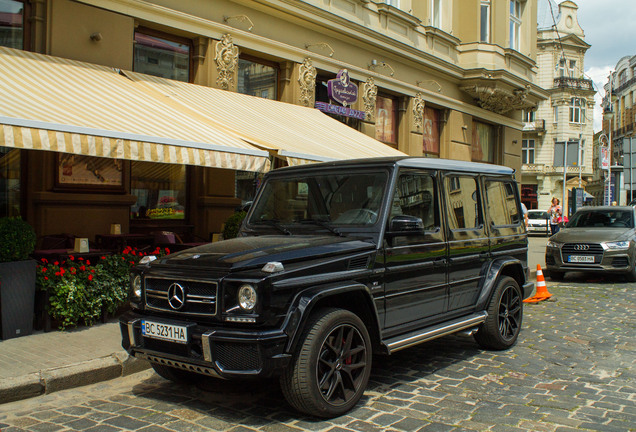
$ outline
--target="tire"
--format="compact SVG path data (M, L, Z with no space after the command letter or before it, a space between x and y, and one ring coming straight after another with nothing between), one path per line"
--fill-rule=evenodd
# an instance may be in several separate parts
M173 382L183 384L188 384L195 383L203 377L199 374L176 368L155 363L150 363L155 372L162 377Z
M564 272L560 271L558 271L550 270L548 273L549 278L554 281L562 281L564 278Z
M349 311L340 309L321 309L312 314L301 337L299 345L291 364L280 378L281 388L285 397L291 406L303 413L322 418L331 418L344 414L357 404L366 389L370 375L372 359L372 349L370 339L365 325L358 316Z
M503 277L498 282L487 309L488 316L485 322L480 326L478 332L473 336L478 344L486 349L503 350L510 348L516 343L522 325L523 311L522 294L518 284L512 277Z

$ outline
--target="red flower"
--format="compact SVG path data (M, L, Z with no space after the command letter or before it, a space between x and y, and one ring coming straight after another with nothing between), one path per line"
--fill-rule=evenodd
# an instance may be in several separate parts
M46 263L48 263L48 260L45 258L41 258L41 262Z
M80 265L80 270L83 271L87 270L86 269L86 268L83 264L81 267Z
M131 251L132 255L136 255L137 254L135 250L133 250Z
M60 268L60 274L63 275L64 275L65 271L65 270L64 268Z
M55 272L56 277L57 276L60 276L62 274L59 272Z
M86 260L86 265L89 265L90 267L90 261L88 260Z
M106 259L106 256L101 256L101 259L104 260Z
M130 261L130 264L133 265L136 263L134 261Z
M83 257L79 257L78 259L79 261L83 261L85 259Z
M76 270L75 268L71 268L70 270L71 274L75 275L76 274Z
M93 273L96 271L93 269L90 270L92 274ZM90 275L89 274L89 276L90 276Z
M41 271L43 272L47 272L48 269L46 267L42 267Z
M46 276L43 278L46 280L48 280L48 277Z
M57 261L55 261L54 264L55 266L59 266L59 262Z
M90 281L94 280L93 279L93 275L91 274L89 274L88 279Z
M69 259L72 261L74 261L75 258L73 257L75 256L69 255Z
M170 252L169 248L165 248L165 250L166 254L170 254Z

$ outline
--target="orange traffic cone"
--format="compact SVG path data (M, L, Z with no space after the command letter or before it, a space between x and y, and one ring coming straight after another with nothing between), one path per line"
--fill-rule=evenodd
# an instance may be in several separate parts
M530 303L542 301L549 298L553 295L548 292L543 274L541 268L539 264L537 264L537 273L536 275L537 279L536 288L536 292L534 296L522 301L526 303Z

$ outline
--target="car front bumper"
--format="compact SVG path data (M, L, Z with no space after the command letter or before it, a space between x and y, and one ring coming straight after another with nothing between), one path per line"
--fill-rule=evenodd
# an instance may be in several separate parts
M634 270L634 261L632 257L633 253L629 250L606 250L600 255L596 255L593 262L567 262L569 254L564 254L560 248L546 247L545 261L547 270L563 272L568 271L597 272L613 273L617 274L628 273Z
M288 365L291 355L284 353L288 338L286 334L279 330L271 330L267 331L219 328L212 326L199 325L189 322L145 316L134 312L128 312L120 317L120 328L122 336L122 346L130 355L153 362L210 376L226 378L266 377L276 375ZM189 333L187 343L178 343L147 337L142 334L141 323L145 319L170 324L189 326Z

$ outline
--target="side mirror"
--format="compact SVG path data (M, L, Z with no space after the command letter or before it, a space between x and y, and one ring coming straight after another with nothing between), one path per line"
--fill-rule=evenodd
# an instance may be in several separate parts
M394 236L398 235L421 234L424 232L424 225L422 219L414 216L406 215L401 215L392 217L389 224L389 231L387 234Z

